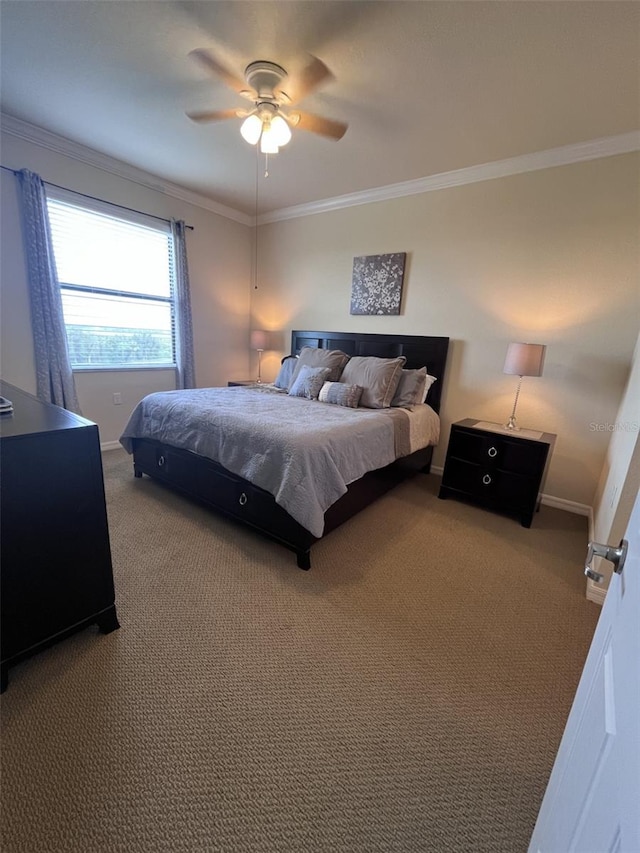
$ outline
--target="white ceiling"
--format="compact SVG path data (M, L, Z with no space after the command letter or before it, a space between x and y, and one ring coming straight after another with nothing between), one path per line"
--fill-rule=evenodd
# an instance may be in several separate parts
M639 129L640 5L636 2L556 0L545 2L432 2L428 0L281 2L113 0L4 0L1 4L1 111L116 158L237 210L254 213L256 172L255 150L239 136L240 119L198 126L184 116L187 110L245 107L246 101L187 57L193 48L207 48L239 76L250 61L269 58L295 73L309 52L323 59L337 78L302 101L301 109L350 122L346 136L338 143L295 129L292 142L270 161L270 178L260 181L259 208L264 212L631 131Z

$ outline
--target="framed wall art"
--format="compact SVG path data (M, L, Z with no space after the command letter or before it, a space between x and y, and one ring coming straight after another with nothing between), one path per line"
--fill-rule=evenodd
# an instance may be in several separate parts
M399 315L400 311L406 254L405 252L377 255L355 257L353 263L350 315Z

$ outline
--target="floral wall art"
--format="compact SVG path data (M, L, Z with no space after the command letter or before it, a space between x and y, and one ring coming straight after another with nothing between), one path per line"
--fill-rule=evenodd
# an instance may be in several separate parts
M353 266L350 314L355 315L399 315L400 310L406 253L393 253L389 254L354 257Z

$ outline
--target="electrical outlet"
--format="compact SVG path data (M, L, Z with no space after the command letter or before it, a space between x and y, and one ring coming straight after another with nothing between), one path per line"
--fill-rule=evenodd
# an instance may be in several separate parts
M113 404L116 405L121 405L122 403L122 396L121 392L114 392L113 395Z

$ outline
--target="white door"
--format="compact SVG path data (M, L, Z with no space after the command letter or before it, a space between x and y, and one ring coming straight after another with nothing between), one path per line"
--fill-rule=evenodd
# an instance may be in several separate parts
M628 552L622 572L613 575L556 759L530 844L529 853L639 853L640 842L640 494L636 499L625 537L628 542Z

